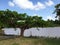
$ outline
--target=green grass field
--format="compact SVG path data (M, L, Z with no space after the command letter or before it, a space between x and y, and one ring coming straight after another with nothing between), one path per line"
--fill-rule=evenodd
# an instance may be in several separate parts
M8 39L4 40L0 40L0 45L60 45L60 39L52 38L30 38L18 37L20 38Z

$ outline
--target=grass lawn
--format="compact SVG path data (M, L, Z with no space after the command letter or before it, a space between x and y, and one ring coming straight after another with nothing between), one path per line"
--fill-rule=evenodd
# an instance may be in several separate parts
M10 39L4 40L0 40L0 45L60 45L60 39L52 38L28 38L20 37L18 38Z

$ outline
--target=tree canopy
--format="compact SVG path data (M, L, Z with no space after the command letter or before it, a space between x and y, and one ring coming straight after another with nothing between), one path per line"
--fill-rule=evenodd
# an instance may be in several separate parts
M0 10L0 30L3 26L4 29L6 27L11 28L9 27L16 28L20 28L21 30L21 35L23 35L24 30L32 27L51 27L60 26L60 22L58 20L52 21L54 20L48 20L46 21L42 19L44 17L38 16L30 16L25 13L19 13L15 11L12 11L8 9L4 10Z
M52 13L56 13L56 18L58 18L60 22L60 4L56 4L58 5L55 5L55 11Z

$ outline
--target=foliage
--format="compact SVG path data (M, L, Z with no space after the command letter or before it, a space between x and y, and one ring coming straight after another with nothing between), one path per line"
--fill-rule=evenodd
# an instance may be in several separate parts
M51 20L46 20L48 21L43 20L41 16L40 17L38 16L30 16L25 13L21 14L23 13L19 13L15 11L12 11L8 9L4 10L0 10L0 29L3 27L11 27L16 28L16 27L20 28L22 32L20 33L23 34L24 30L32 27L49 27L60 26L60 21L56 20L55 21Z
M56 18L58 18L60 22L60 4L56 4L58 5L55 5L55 11L52 13L56 13Z

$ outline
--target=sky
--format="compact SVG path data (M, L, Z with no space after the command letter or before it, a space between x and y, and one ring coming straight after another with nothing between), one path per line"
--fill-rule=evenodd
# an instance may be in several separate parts
M51 19L54 20L55 20L55 18L56 14L52 14L55 9L54 7L55 5L60 3L60 0L0 0L0 10L4 10L9 9L13 11L17 11L19 13L27 13L27 15L32 16L37 16L35 15L40 16L42 16L44 20L50 19L51 21Z

